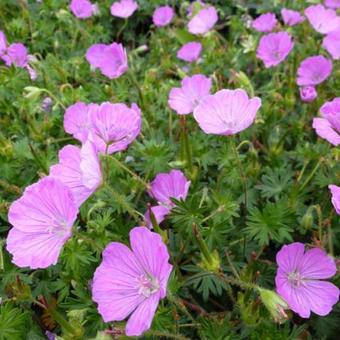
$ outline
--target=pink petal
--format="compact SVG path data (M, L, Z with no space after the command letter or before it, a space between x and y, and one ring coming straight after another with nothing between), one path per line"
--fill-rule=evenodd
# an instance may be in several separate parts
M300 262L304 254L304 244L297 242L288 245L284 245L281 249L277 254L276 257L276 261L280 269L287 273L293 272L297 269Z
M189 21L188 25L188 29L190 33L195 34L204 34L211 30L214 26L218 20L218 17L216 9L212 6L210 6L202 9Z
M134 255L128 247L120 243L112 242L105 249L103 253L103 261L96 271L94 275L92 290L93 300L98 303L98 309L105 322L124 319L135 310L138 305L146 298L138 292L139 287L137 278L144 274L143 269Z
M147 299L142 302L132 314L129 319L126 326L126 336L140 336L144 332L150 328L153 318L159 302L159 294L153 294Z
M72 227L77 216L78 210L70 189L58 180L49 177L45 177L34 184L27 187L22 197L12 203L8 215L10 223L16 228L23 232L42 233L49 231L68 234Z
M298 266L298 270L302 277L310 279L326 279L331 277L335 275L337 271L336 265L334 260L323 250L319 248L314 248L307 251L302 257L299 262Z
M168 263L169 259L169 253L159 234L152 232L147 227L135 227L130 232L130 239L131 247L136 257L146 272L152 275L159 280L161 289L160 294L162 299L166 294L166 287L168 279L172 269L172 266Z
M98 68L101 66L102 58L103 58L103 54L107 46L108 45L102 44L94 44L87 50L86 54L86 58L87 60L93 67Z
M313 121L313 127L316 131L318 135L322 138L326 139L327 141L337 147L340 143L340 134L339 134L335 131L330 123L327 119L323 118L314 118Z
M30 267L31 269L46 268L57 263L59 255L64 244L71 235L70 231L61 237L57 234L46 231L47 232L23 232L13 227L9 232L7 239L7 249L13 256L12 262L21 267Z

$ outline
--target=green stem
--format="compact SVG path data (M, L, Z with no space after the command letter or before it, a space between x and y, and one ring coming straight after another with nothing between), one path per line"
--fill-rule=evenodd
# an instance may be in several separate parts
M162 235L163 231L160 229L159 224L158 224L154 214L151 208L151 206L152 205L148 204L148 210L150 218L154 231L161 235Z
M183 144L185 157L186 159L186 164L188 168L190 174L193 174L193 167L192 156L191 147L188 136L188 131L187 127L186 116L185 115L181 115L180 117L180 121L182 137Z
M219 275L220 278L227 283L232 284L230 285L235 285L245 290L249 289L258 291L261 287L255 284L248 282L243 281L230 276L226 276L225 274L220 272Z
M120 161L114 157L111 157L111 158L115 163L116 164L127 172L134 178L140 182L146 189L149 189L150 187L150 185L144 180Z
M198 245L206 261L211 265L213 265L214 262L210 251L207 246L201 234L197 225L195 224L194 223L192 227L193 233L194 235Z
M325 159L321 158L320 159L308 177L303 184L300 189L302 191L311 180L318 169L324 160Z
M119 41L120 36L126 27L128 23L128 21L129 20L125 19L123 24L117 33L116 38L117 41Z

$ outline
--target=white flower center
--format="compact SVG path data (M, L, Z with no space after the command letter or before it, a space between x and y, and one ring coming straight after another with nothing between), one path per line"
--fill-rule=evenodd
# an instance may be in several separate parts
M303 279L299 272L297 272L295 271L288 274L288 280L293 286L298 287L303 283Z
M159 290L159 284L158 279L149 274L143 274L137 278L139 290L138 291L139 294L142 295L147 298L152 294L158 292Z

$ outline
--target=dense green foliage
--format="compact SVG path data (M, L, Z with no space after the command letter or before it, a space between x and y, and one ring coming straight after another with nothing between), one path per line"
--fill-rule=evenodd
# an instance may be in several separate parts
M0 339L43 339L47 329L67 339L74 337L59 323L55 311L71 323L82 339L105 339L108 335L100 332L111 328L117 333L124 328L124 322L104 324L91 297L90 281L101 260L101 251L112 240L128 243L128 232L142 222L136 211L143 214L150 199L142 183L111 159L108 181L116 194L106 188L99 189L83 206L72 238L67 242L57 265L44 270L29 270L16 267L5 249L6 236L10 227L7 216L9 206L29 185L48 173L49 167L57 162L58 152L64 145L77 142L63 131L63 117L65 108L79 100L89 103L113 102L138 103L143 111L143 132L127 151L113 156L148 183L157 173L180 167L192 181L188 197L185 202L176 202L176 207L162 226L166 233L174 270L169 283L167 299L162 300L150 330L144 338L206 339L336 339L340 330L340 309L338 304L329 316L304 319L289 313L290 320L280 325L273 320L257 294L230 284L223 279L224 274L236 275L246 282L255 282L265 288L273 289L276 269L275 255L282 245L294 241L321 245L336 258L340 253L340 224L331 204L328 184L340 182L340 151L317 137L311 123L323 102L340 95L340 74L339 61L335 62L332 76L318 88L319 98L312 104L302 104L295 81L297 65L308 56L320 53L320 36L308 25L300 25L290 29L295 41L295 48L284 63L269 71L256 59L255 50L260 35L246 26L249 17L268 10L278 13L286 5L302 11L306 1L244 1L230 0L210 1L219 10L218 28L201 39L204 47L202 62L190 66L189 74L202 73L213 78L213 90L241 87L262 98L262 106L252 127L233 137L221 137L204 134L192 117L188 116L188 129L195 170L190 174L182 155L179 117L167 104L169 89L180 84L184 64L176 58L176 52L183 43L193 39L185 30L187 2L183 1L168 1L176 6L178 15L171 26L160 29L152 26L151 16L154 9L165 1L141 0L139 10L128 22L119 38L127 49L129 60L129 73L112 81L91 69L84 56L88 47L95 43L115 41L124 21L110 16L110 0L99 0L100 15L81 22L71 14L65 0L27 1L1 0L0 5L0 30L5 31L9 41L22 41L37 60L34 64L39 78L33 83L24 69L0 66L0 292L2 299L0 313ZM220 263L223 275L212 274L204 263L192 229L197 225L212 254ZM51 96L53 103L50 113L42 110L42 100ZM335 284L340 284L340 275L332 279ZM147 50L139 49L146 44Z

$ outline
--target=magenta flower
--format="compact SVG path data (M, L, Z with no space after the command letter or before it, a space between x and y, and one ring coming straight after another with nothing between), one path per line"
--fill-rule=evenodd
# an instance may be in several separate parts
M156 220L157 224L159 224L163 222L166 216L170 213L171 209L170 208L163 205L158 205L150 208ZM145 214L144 216L146 223L147 227L151 229L153 228L152 222L151 221L149 209L148 209Z
M325 0L325 5L330 8L334 8L335 9L340 8L340 0Z
M174 9L169 6L163 6L156 9L153 14L153 24L159 27L167 26L172 20L174 16Z
M326 9L323 5L319 4L310 6L305 10L305 14L308 20L313 27L316 31L323 34L327 34L335 30L340 27L340 17L338 17L334 9Z
M214 6L210 6L200 10L189 22L188 24L188 28L189 32L196 35L200 34L204 35L205 34L212 29L218 20L218 15L216 10Z
M177 54L177 58L183 60L183 61L192 62L196 61L200 56L202 50L202 46L200 42L189 42L184 45L178 50Z
M70 9L71 11L74 15L75 16L80 19L85 19L91 17L97 10L97 6L93 4L88 0L72 0L70 5Z
M335 185L329 185L328 187L331 192L332 198L331 200L333 205L335 209L337 214L340 215L340 187Z
M290 26L294 26L304 21L305 19L300 13L300 12L284 8L281 11L282 18L285 25Z
M279 64L284 60L285 60L288 55L294 47L294 43L290 35L286 32L280 32L276 33L272 33L262 36L258 47L256 56L264 62L266 68L270 68Z
M314 248L305 252L304 244L296 242L288 245L284 245L281 250L277 253L276 260L278 265L278 269L275 281L278 294L282 296L294 312L305 318L309 318L311 311L322 316L329 314L331 312L333 305L337 303L339 299L339 289L333 284L324 280L330 278L335 275L337 271L335 261L322 250L318 248Z
M250 99L245 91L241 89L231 90L226 90L224 89L217 92L213 95L206 96L194 111L194 117L203 131L208 134L229 135L235 134L249 127L254 121L258 110L261 106L261 99L257 97Z
M277 20L275 14L270 12L261 15L252 22L252 26L256 31L261 32L270 32L273 30L277 23Z
M340 145L340 97L333 99L333 101L327 102L320 108L321 116L323 118L313 118L313 127L316 131L316 132L321 138L325 139L333 145L336 146Z
M130 143L134 141L140 132L142 123L141 112L139 108L136 104L132 104L131 108L124 104L114 104L106 102L99 105L92 105L89 111L90 121L90 132L89 139L94 142L99 152L111 154L115 152L121 151L126 149Z
M332 57L335 61L340 59L340 28L336 30L332 32L331 32L324 37L322 46L323 46Z
M169 264L169 253L159 234L154 233L145 227L135 227L130 232L130 238L131 250L124 244L117 242L113 242L108 245L103 252L103 258L102 262L95 272L93 280L92 296L94 301L98 304L98 310L105 322L116 321L120 321L126 318L130 315L126 325L126 336L139 336L144 332L150 328L157 307L160 300L166 297L167 283L173 266Z
M309 57L302 61L298 69L297 73L298 77L297 80L297 84L300 86L316 85L321 83L327 79L331 75L332 69L332 62L323 56L321 55Z
M71 135L76 139L83 143L88 139L89 123L89 109L93 104L88 105L82 102L77 102L66 109L64 116L64 130Z
M7 243L7 249L13 256L13 263L20 267L30 267L31 269L44 268L57 263L60 252L66 241L70 238L73 224L75 221L78 213L78 209L70 189L58 180L49 177L45 177L34 184L27 187L23 195L11 205L8 216L9 220L13 227L8 234Z
M86 54L86 58L92 67L100 69L101 73L111 79L119 78L123 74L128 70L128 61L126 52L122 44L114 43L109 45L101 44L94 44L87 50Z
M0 59L4 53L5 55L5 53L7 49L7 40L5 35L1 30L0 33Z
M315 87L313 86L302 86L304 87L300 87L300 97L303 102L313 102L317 97L317 91Z
M59 152L59 163L50 167L50 177L55 178L67 186L72 192L75 202L79 206L91 196L94 191L98 188L102 181L101 170L98 155L94 146L89 140L83 145L81 149L79 147L72 145L68 145L62 148Z
M131 16L138 8L138 4L136 1L132 0L119 0L121 1L114 2L111 7L111 15L117 17L123 18L127 18Z
M187 179L181 170L172 170L168 173L159 173L152 182L151 187L149 194L152 198L156 199L160 205L163 205L169 208L174 207L174 203L171 200L171 198L175 198L177 200L184 200L186 199L191 182L187 180Z
M169 106L179 114L187 114L192 113L197 106L200 102L205 96L210 94L210 90L212 85L210 79L203 75L198 74L193 76L187 76L182 80L180 88L172 88L170 92L168 102Z

